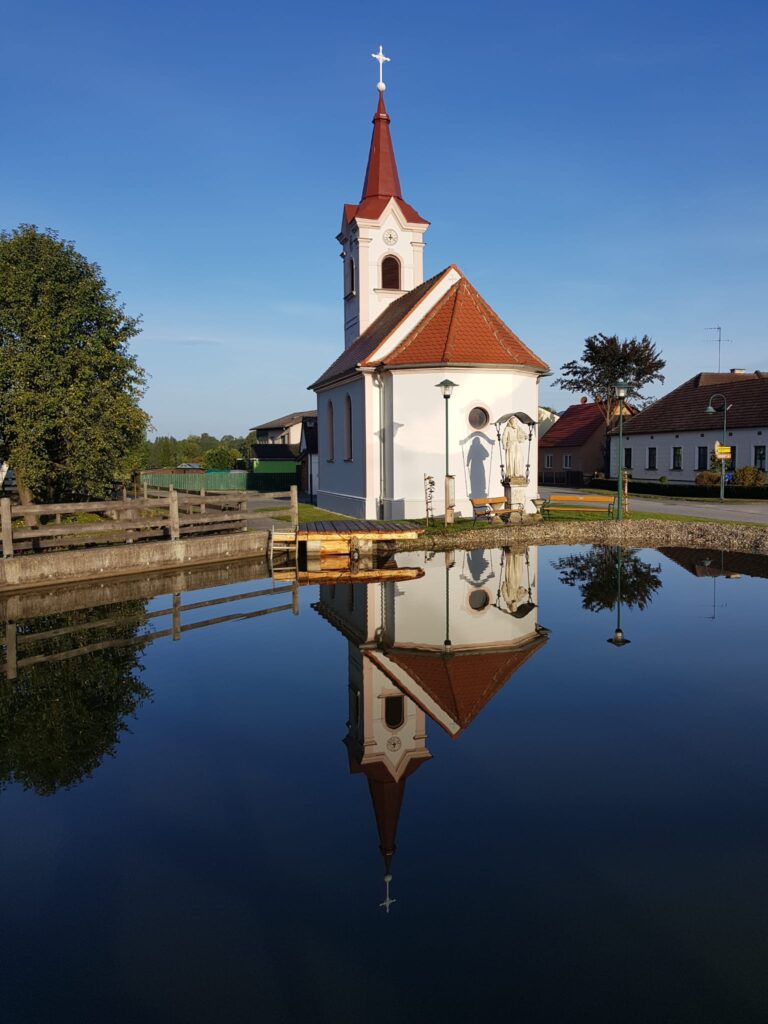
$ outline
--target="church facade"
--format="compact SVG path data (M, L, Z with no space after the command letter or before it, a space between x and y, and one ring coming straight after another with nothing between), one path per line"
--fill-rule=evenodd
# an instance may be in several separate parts
M429 223L403 199L384 100L382 80L361 200L344 206L339 240L343 264L344 351L311 386L318 396L318 506L356 517L394 519L425 516L425 475L436 480L434 511L443 511L443 475L453 476L456 512L472 515L471 499L503 494L502 477L512 484L512 499L532 511L531 499L537 496L537 454L538 384L550 368L507 327L454 264L425 280L423 265L424 236ZM447 399L440 384L448 380L454 385Z

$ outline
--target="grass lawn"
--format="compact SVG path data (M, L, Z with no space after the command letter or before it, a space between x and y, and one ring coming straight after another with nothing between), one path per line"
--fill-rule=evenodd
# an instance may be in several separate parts
M349 519L350 517L319 508L314 505L299 503L298 510L300 524L318 521L325 521ZM276 507L253 510L279 521L290 522L290 512L288 508Z

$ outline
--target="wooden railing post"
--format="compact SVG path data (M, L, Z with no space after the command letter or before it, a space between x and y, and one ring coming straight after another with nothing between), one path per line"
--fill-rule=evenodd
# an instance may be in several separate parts
M181 593L174 593L172 596L172 639L176 641L181 639Z
M148 495L148 486L146 478L142 477L143 493L143 497L146 502Z
M297 485L291 485L290 490L290 500L291 522L292 527L294 530L298 529L299 520L298 513L298 490Z
M180 540L179 508L178 503L178 495L175 489L171 487L169 490L169 499L170 539L174 541Z
M5 629L6 651L6 677L9 681L15 679L17 675L17 627L15 622L7 622Z
M204 481L202 481L200 489L200 498L204 499L206 495L206 491ZM205 501L201 501L200 507L200 514L205 514L206 509L206 505Z
M2 550L3 558L8 558L13 557L13 543L12 528L11 501L8 497L0 499L0 511L2 538Z

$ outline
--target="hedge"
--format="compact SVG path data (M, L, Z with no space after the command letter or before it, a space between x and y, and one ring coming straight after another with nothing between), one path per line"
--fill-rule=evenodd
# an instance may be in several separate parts
M670 497L682 497L717 498L720 494L719 486L699 486L693 483L687 484L678 483L662 484L657 481L634 480L630 478L628 485L629 493L663 495ZM768 500L768 485L748 487L743 486L725 485L725 498L759 499ZM609 479L593 479L588 486L608 490L615 490L617 486L617 481Z

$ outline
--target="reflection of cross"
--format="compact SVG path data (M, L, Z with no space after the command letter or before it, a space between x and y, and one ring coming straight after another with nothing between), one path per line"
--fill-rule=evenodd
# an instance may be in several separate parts
M392 880L391 873L384 876L386 888L385 900L378 906L385 908L385 912L388 914L391 906L397 901L394 899L390 898L390 884Z
M392 60L384 55L382 46L380 44L379 51L380 52L370 55L379 62L379 82L377 87L382 93L386 87L383 81L383 63Z

